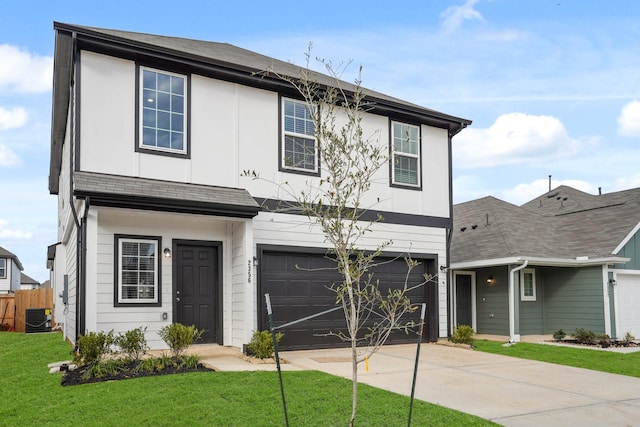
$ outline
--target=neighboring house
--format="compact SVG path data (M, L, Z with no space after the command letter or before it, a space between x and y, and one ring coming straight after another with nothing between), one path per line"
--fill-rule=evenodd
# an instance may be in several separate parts
M562 328L569 335L579 327L620 339L627 331L640 338L640 188L594 196L566 186L561 186L519 207L492 197L486 197L454 206L454 228L451 247L451 325L469 324L480 334L508 335L514 343L524 335L550 334Z
M22 290L30 290L37 289L40 287L40 283L36 280L30 277L23 273L21 273L20 276L20 285L19 289Z
M324 177L305 103L288 82L262 72L269 68L284 76L299 77L302 68L227 44L55 23L53 110L49 190L58 196L59 216L58 243L49 247L48 258L56 302L56 318L64 321L64 335L72 341L86 331L120 331L144 326L152 348L164 346L155 332L171 322L194 324L205 331L203 341L239 347L248 342L254 330L268 328L263 294L270 293L276 322L280 324L335 306L335 296L325 288L336 280L325 257L328 246L319 230L303 216L268 209L289 198L266 180L289 183L297 191ZM372 249L379 241L394 240L385 256L390 260L376 274L383 285L402 282L407 265L395 255L411 252L412 257L422 262L410 281L420 281L422 273L436 274L447 266L447 236L451 227L451 139L471 122L371 91L367 98L370 104L362 123L366 135L377 135L393 152L389 167L380 171L364 204L385 218L362 242L364 249ZM414 302L427 302L429 318L424 338L431 341L448 335L446 278L441 276L436 284L418 289L413 296ZM334 313L285 329L284 348L327 347L337 343L318 335L340 325ZM246 170L259 172L265 181L242 176ZM319 84L332 84L330 77L313 73ZM399 341L413 341L416 337L401 335ZM354 85L342 82L348 92Z
M7 294L20 289L20 280L23 267L20 261L16 255L0 246L0 294Z

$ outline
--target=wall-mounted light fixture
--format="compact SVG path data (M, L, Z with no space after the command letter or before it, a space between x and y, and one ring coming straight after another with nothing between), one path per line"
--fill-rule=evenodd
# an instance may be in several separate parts
M610 280L609 278L609 284L613 286L614 286L618 283L617 282L615 279L611 278Z
M489 286L493 286L497 283L496 282L493 276L489 276L486 281L487 285Z
M171 249L169 247L165 247L163 251L163 254L165 258L171 258Z

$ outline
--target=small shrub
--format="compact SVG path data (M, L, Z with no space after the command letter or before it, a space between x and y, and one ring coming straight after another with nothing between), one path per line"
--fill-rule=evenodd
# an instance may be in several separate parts
M566 336L566 333L562 330L564 329L559 329L553 333L553 336L554 340L558 341L562 341Z
M91 364L83 373L82 376L84 379L95 378L102 378L108 376L113 376L117 375L119 371L123 369L124 362L119 359L108 359L103 361L102 361Z
M576 328L576 329L573 335L578 343L591 345L596 343L596 335L593 331L587 330L583 328Z
M111 352L111 347L114 343L114 338L113 331L109 331L108 333L102 332L90 332L85 335L81 335L78 339L78 352L74 358L74 362L79 365L92 365L100 363L104 357Z
M468 325L458 325L455 329L452 336L449 340L454 343L470 344L469 345L473 344L473 340L474 332L472 327Z
M145 337L146 327L141 327L118 334L115 339L115 343L129 359L138 361L142 355L146 353L149 348Z
M200 361L200 356L196 354L187 354L178 359L177 364L177 368L182 369L195 369L199 367Z
M256 330L247 346L250 353L261 359L273 357L274 351L273 339L270 331L266 330L260 331ZM283 333L276 333L276 343L279 343L283 336Z
M628 344L634 341L635 339L635 338L628 330L625 335L623 339L624 343Z
M610 346L611 342L610 336L607 334L600 334L596 336L598 342L603 348L607 348Z
M177 323L173 323L160 329L158 334L169 347L173 357L179 357L193 344L201 338L203 331L197 329L194 325L187 326Z

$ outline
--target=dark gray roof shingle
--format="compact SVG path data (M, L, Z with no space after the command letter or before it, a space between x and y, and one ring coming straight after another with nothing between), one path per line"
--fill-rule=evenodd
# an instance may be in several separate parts
M23 270L23 267L19 259L16 255L2 247L0 247L0 258L3 258L10 259L14 260L20 270Z
M616 248L640 221L640 189L636 189L596 196L581 192L570 187L561 186L524 204L519 207L492 197L487 197L455 205L453 210L454 224L451 248L451 260L455 263L515 257L574 259L578 257L600 258L611 257Z

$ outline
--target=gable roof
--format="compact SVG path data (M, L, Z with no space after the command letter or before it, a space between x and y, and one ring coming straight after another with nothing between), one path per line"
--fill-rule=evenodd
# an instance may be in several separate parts
M23 267L20 261L16 255L0 246L0 258L4 258L11 259L15 262L19 269L19 270L23 270Z
M51 194L57 194L59 183L62 149L66 129L73 71L74 51L83 48L131 59L143 58L179 64L192 72L276 91L292 91L292 85L264 71L271 70L278 74L297 79L305 69L301 67L225 43L214 42L76 25L54 22L55 39L51 150L49 188ZM371 109L383 113L393 113L448 130L451 137L469 125L472 121L436 111L377 92L363 88ZM334 79L322 73L311 72L311 78L321 85L330 86L336 84ZM352 83L341 82L341 86L349 93L356 89Z
M21 272L20 275L20 284L23 285L35 285L40 286L40 282L36 280Z
M542 263L574 264L627 262L627 258L617 257L615 252L619 245L640 222L640 188L596 196L565 186L561 186L530 201L519 207L492 197L487 197L455 205L453 209L454 224L451 246L451 263L478 263L500 260L534 259Z

